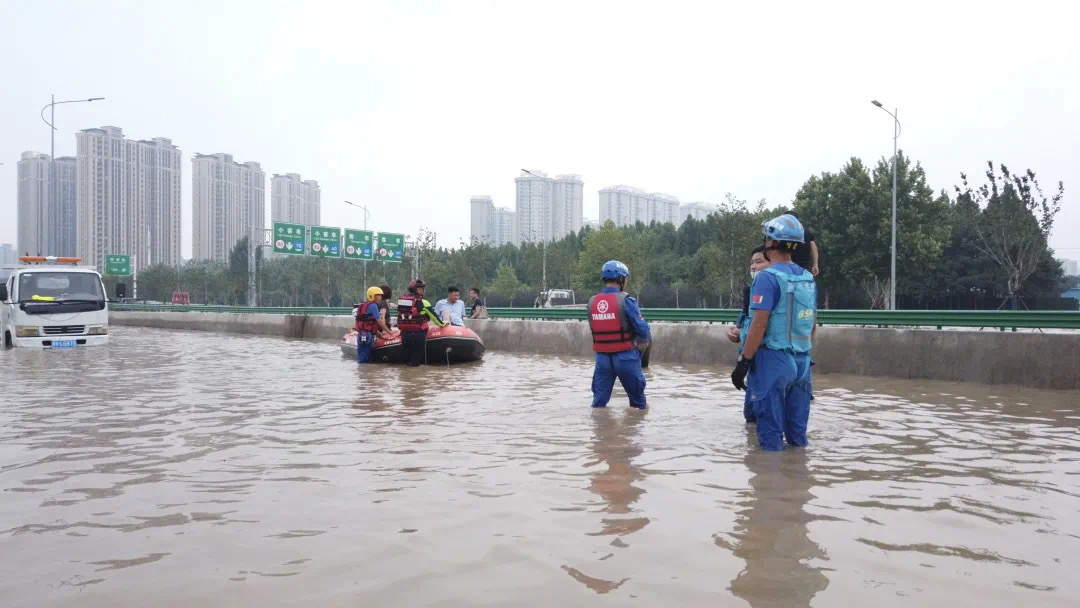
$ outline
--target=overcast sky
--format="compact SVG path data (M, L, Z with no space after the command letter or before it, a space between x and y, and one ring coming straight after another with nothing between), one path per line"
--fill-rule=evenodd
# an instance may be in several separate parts
M58 107L57 155L74 155L77 129L116 125L130 138L168 137L183 150L184 256L191 255L191 156L195 153L231 152L237 161L257 160L268 174L294 172L321 183L324 224L359 227L362 213L341 200L368 203L372 229L413 233L421 226L432 227L445 247L469 237L469 196L489 193L498 205L514 208L514 179L520 167L581 175L585 183L585 217L598 219L598 189L620 183L678 196L682 201L719 202L728 191L742 198L784 205L811 174L838 170L851 155L872 162L891 153L892 118L868 102L875 98L898 109L903 128L900 147L923 164L934 189L950 188L963 172L980 175L987 159L1037 171L1046 189L1063 179L1067 194L1051 243L1061 257L1080 259L1080 49L1076 30L1080 9L1063 3L970 2L843 3L625 2L392 2L90 1L0 0L0 121L0 243L16 239L16 163L23 150L49 151L49 131L37 114L50 98L108 97L102 102Z

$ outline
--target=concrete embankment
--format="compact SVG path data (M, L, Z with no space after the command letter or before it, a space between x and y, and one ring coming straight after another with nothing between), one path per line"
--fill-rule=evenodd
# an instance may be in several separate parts
M1053 389L1080 389L1080 341L1075 334L1016 333L992 331L947 331L842 327L821 327L814 347L815 372L1017 385ZM353 322L346 316L147 312L111 312L110 323L117 325L269 335L316 340L338 340ZM536 321L499 319L469 322L490 350L554 355L591 356L591 340L587 324L579 321ZM735 346L726 340L724 324L654 323L651 360L658 363L715 365L730 368L736 356Z

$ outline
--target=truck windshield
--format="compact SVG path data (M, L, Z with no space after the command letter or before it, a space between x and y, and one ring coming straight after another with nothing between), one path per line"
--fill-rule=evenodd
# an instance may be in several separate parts
M549 301L551 306L555 307L562 306L569 306L575 304L573 291L551 291Z
M46 302L87 301L100 302L105 300L100 280L97 275L89 273L63 272L29 272L18 275L18 294L19 302Z

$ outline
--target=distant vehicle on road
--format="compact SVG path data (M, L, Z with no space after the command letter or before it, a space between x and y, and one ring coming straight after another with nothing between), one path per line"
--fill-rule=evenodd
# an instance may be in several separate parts
M588 306L586 304L577 304L575 298L574 290L564 289L550 289L545 292L541 292L534 301L534 308L576 308Z

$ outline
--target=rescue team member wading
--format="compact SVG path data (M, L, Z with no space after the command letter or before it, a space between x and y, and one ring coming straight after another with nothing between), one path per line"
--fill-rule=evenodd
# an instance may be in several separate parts
M791 253L804 242L804 231L797 219L789 215L783 215L761 224L771 265L758 274L751 289L751 321L742 335L742 351L731 377L735 388L749 391L757 426L758 441L764 450L784 450L784 441L793 446L807 446L806 431L812 397L810 353L816 325L816 286L812 274L793 263ZM746 384L747 373L752 372Z
M371 286L366 293L367 302L356 306L357 354L357 363L371 363L371 356L375 343L376 333L389 333L381 315L379 306L383 292L379 287Z
M592 384L593 398L592 407L605 407L610 399L616 376L620 381L633 408L646 409L645 387L646 383L642 368L641 351L646 348L651 340L650 328L642 316L635 299L623 291L630 270L621 261L611 260L603 265L601 273L605 286L600 293L592 297L588 305L590 326L595 354L595 364Z
M426 362L426 339L429 322L441 327L445 325L435 314L429 302L423 299L425 284L422 280L416 279L409 283L408 292L400 297L397 302L398 319L397 326L401 333L402 342L407 354L409 366L414 367Z
M749 283L744 289L743 300L743 309L735 325L727 328L726 335L730 342L740 344L739 353L743 352L741 344L744 340L750 324L749 307L751 296L751 287ZM751 285L762 270L769 267L770 263L766 254L764 244L751 250L750 269ZM750 391L745 391L744 404L744 418L747 423L755 423L756 419L753 412L753 405L751 401L751 395Z

